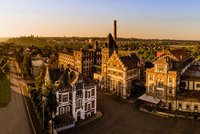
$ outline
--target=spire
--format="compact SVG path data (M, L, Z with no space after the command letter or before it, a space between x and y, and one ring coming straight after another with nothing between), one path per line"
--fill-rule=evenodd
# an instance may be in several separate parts
M108 49L118 49L118 48L115 41L110 33L109 33L107 37L108 42L108 46L106 46L110 48Z

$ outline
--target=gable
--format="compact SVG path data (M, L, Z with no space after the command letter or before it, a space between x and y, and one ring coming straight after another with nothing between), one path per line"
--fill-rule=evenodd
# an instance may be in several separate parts
M156 62L162 63L166 63L166 58L169 58L171 60L177 61L177 58L170 54L165 54L161 55L162 56L155 58L157 59L153 60L153 63L158 63Z
M109 59L107 64L108 66L108 68L114 68L120 70L124 70L125 68L120 59L116 53L113 53L111 57Z

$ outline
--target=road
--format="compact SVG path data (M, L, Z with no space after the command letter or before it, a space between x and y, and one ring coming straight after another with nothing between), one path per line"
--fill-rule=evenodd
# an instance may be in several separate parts
M76 128L74 128L65 132L63 132L63 134L67 133L74 134L162 134L199 134L200 132L200 126L199 128L200 123L199 121L174 118L168 118L160 117L146 113L144 113L135 108L135 103L130 103L122 101L106 93L100 92L98 92L98 109L102 111L103 115L102 118L99 119L84 126Z
M17 80L16 69L14 65L14 60L10 60L10 80L11 86L10 84L11 90L11 100L9 104L5 107L4 108L0 108L0 133L3 134L33 134L33 130L30 123L25 105L22 94L21 93L18 78Z

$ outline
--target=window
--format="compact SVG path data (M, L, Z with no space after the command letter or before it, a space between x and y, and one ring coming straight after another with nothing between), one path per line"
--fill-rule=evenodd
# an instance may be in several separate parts
M173 94L173 88L169 88L169 94Z
M58 113L63 114L65 113L65 111L63 107L60 107L60 112Z
M81 100L77 100L76 103L76 107L81 107L82 103L81 105Z
M173 83L173 78L169 78L169 83Z
M153 88L154 84L152 83L150 84L149 85L149 92L153 92L154 86Z
M95 90L93 88L92 90L92 96L96 95L95 94Z
M91 95L89 90L88 92L87 90L87 98L90 98L90 94Z
M69 98L68 99L68 94L66 94L61 97L63 97L62 100L64 102L68 102Z
M91 110L91 103L88 103L87 105L87 109L88 111Z
M95 102L93 100L92 102L92 108L96 107L95 106Z
M70 106L67 106L66 108L66 112L70 112Z
M198 110L198 106L196 105L194 105L194 110Z
M151 75L149 75L149 80L153 80L153 76Z
M200 88L200 84L196 84L196 87L199 88Z
M180 102L178 105L178 109L182 109L182 104Z
M189 108L190 110L190 105L188 103L186 106L187 111Z
M157 84L157 88L164 88L164 86L163 81L158 81Z
M158 72L162 73L166 72L165 66L163 65L157 65L156 68L156 72Z
M85 104L85 111L87 111L87 104Z

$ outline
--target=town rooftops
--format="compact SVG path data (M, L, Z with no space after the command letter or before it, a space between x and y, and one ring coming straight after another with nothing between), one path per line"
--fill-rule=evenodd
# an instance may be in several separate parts
M140 60L137 56L136 54L132 53L130 54L128 55L130 56L124 56L120 57L120 58L124 65L127 69L128 70L132 69L137 67L139 62L140 62Z
M180 61L184 61L188 59L188 58L192 56L185 50L183 49L178 49L169 51L175 58L176 56L176 59Z
M92 83L91 80L88 79L84 77L83 76L82 74L71 68L68 68L70 69L65 69L67 70L63 71L60 77L57 82L58 82L58 88L60 91L60 92L68 90L70 90L74 87L76 87L77 91L79 89L83 89L83 84L86 90L88 88L94 87L93 81Z
M176 50L162 51L157 51L157 58L153 60L155 61L161 57L167 55L171 55L173 60L184 62L185 61L192 56L185 50L183 49L174 49Z
M53 82L51 83L55 83L55 81L56 81L61 77L62 71L58 68L48 68L50 80Z
M200 62L194 62L183 74L181 77L182 80L196 80L200 81Z
M196 90L186 90L182 91L181 93L179 93L177 97L179 98L177 99L181 99L187 101L194 101L199 100L200 102L200 91Z
M165 57L163 58L159 58L155 61L152 63L157 64L169 64L172 59L169 57Z

